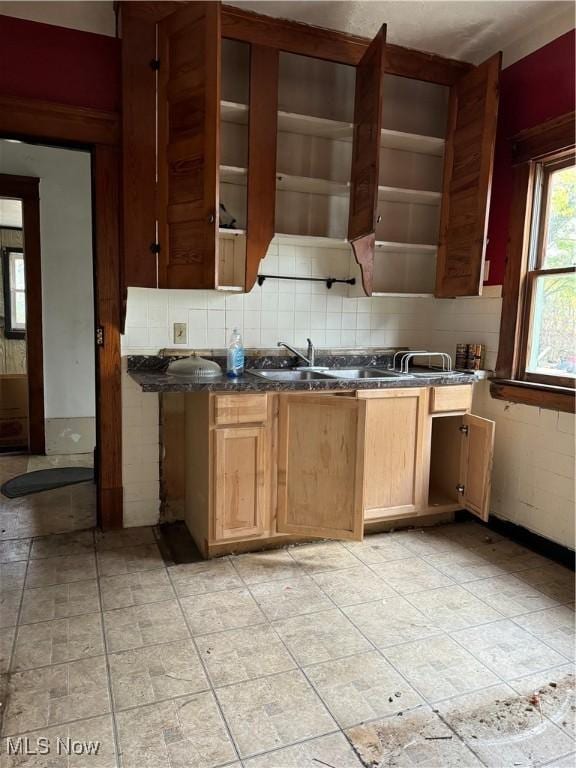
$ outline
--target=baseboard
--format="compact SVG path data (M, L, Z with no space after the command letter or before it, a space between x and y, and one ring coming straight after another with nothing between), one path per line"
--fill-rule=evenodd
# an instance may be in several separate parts
M559 544L531 531L524 527L497 517L491 516L488 523L481 523L487 528L507 537L531 550L575 571L576 552L567 547ZM481 522L476 517L465 511L456 512L456 521L471 520Z

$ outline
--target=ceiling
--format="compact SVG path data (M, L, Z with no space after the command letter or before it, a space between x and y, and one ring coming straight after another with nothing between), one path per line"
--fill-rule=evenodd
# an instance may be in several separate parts
M477 63L498 50L505 49L510 43L537 28L545 25L559 15L574 17L574 3L561 0L487 0L475 2L467 0L226 0L229 4L268 15L292 19L368 37L374 37L382 23L387 23L387 38L389 42Z
M223 0L230 4L272 16L292 19L373 38L382 23L388 24L387 37L389 42L478 63L498 50L504 50L504 65L511 63L574 27L574 3L565 0L271 0ZM115 35L115 17L112 0L45 0L41 2L0 0L0 13L27 19L108 35Z
M22 228L22 210L21 201L12 199L0 198L0 227L13 227Z

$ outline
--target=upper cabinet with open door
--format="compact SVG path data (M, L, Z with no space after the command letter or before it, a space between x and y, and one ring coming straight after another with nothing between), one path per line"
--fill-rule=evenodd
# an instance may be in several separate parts
M122 3L124 109L123 126L124 231L123 236L125 286L212 289L232 291L250 290L255 282L259 263L273 238L275 178L278 50L241 40L225 38L222 31L223 8L219 2L195 2L164 12L161 4ZM154 136L156 108L158 113L158 136Z
M366 51L356 70L353 138L348 236L353 248L356 258L362 269L363 287L367 295L371 295L373 278L372 267L374 258L375 236L377 220L382 109L382 95L385 61L386 26L383 26Z
M366 401L342 396L321 394L290 394L280 396L278 450L278 507L277 532L308 537L361 540L363 536L364 516L364 460Z
M158 83L158 178L157 213L159 236L158 287L172 288L215 288L218 280L217 267L219 200L218 174L219 162L220 64L220 7L219 3L201 2L187 5L161 21L158 27L159 74Z
M498 53L460 78L451 90L445 160L439 246L437 264L436 297L474 296L481 294L484 271L484 261L497 120L501 55Z

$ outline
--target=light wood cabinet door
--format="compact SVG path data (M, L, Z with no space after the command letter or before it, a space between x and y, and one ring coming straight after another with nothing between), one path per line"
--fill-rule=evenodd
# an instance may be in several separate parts
M372 293L376 219L377 215L380 156L380 140L382 117L383 83L385 60L386 26L383 25L363 56L356 69L356 82L354 112L354 124L348 233L356 259L361 268L363 287L367 296Z
M366 520L416 512L425 505L426 489L425 480L427 463L425 454L426 448L428 400L428 390L424 388L401 389L358 392L358 398L366 397L366 417L364 471L364 507Z
M365 401L331 395L280 395L279 415L278 462L278 501L277 532L323 538L361 540L363 535L363 500Z
M435 293L437 297L472 296L481 294L495 142L496 135L501 57L500 52L460 78L451 90L448 127L445 152L443 191Z
M219 201L218 169L219 161L220 69L221 44L220 31L220 3L196 2L185 6L163 19L158 26L158 41L160 65L158 80L158 191L157 198L160 253L158 262L159 288L215 288L217 284Z
M265 427L240 427L236 428L218 428L213 431L213 539L217 541L255 536L264 533L267 500L268 496L267 467L267 431Z
M459 500L466 509L486 522L489 516L489 509L494 446L495 422L470 414L466 414L462 419L463 425L462 446L460 472L460 483L458 487Z

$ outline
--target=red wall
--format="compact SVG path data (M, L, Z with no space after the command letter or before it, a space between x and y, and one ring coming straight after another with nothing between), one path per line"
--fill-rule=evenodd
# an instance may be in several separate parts
M490 261L489 285L502 284L504 276L510 207L512 192L512 171L510 138L520 131L575 109L575 36L572 30L502 71L498 127L488 235L489 239L487 257Z
M120 41L114 38L0 15L0 94L40 99L74 105L113 111L120 109Z

